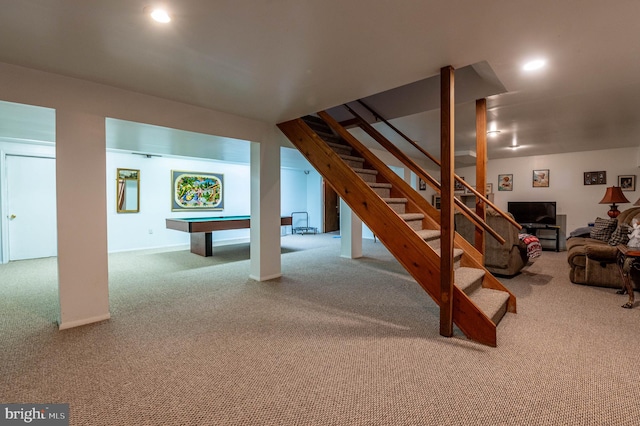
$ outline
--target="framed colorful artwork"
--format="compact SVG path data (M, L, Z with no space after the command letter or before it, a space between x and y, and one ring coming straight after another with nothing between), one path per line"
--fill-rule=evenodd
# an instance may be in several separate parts
M197 211L220 210L224 210L223 193L224 178L222 174L171 170L171 177L172 211L181 211L186 210Z

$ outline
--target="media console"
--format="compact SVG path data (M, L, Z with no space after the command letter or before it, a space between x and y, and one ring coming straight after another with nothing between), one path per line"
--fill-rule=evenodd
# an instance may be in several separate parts
M555 242L555 251L558 252L560 251L560 236L561 226L557 225L533 224L529 223L523 224L521 223L522 228L528 233L535 236L540 240L546 240ZM537 234L540 230L544 231L546 230L550 231L554 231L554 237L549 236L545 234L541 235Z

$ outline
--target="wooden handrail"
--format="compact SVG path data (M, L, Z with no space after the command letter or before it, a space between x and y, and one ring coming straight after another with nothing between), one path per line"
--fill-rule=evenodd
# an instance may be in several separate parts
M387 120L379 115L377 112L361 100L356 101L377 118L393 130L400 136L408 142L415 148L427 157L439 167L441 167L440 161L434 157L427 151L422 148L414 141L397 128ZM519 230L522 229L522 226L505 213L467 182L454 173L455 180L460 183L468 189L483 202L493 209ZM345 104L344 106L353 114L357 115L354 110ZM360 116L360 121L369 124L369 123ZM436 190L440 191L439 186Z
M421 167L374 128L356 112L346 105L344 106L358 119L360 127L380 144L389 152L397 158L418 176L430 184L431 187L440 192L440 184ZM458 198L454 198L454 202L460 211L477 226L481 227L501 244L505 244L505 239L492 228L479 216Z

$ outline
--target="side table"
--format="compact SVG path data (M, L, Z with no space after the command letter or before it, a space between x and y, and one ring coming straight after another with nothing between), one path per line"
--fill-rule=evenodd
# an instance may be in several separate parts
M631 269L640 270L640 248L632 247L631 248L625 245L618 245L617 248L618 249L617 262L623 281L623 288L616 293L623 294L627 292L629 299L622 307L624 308L631 309L634 303L634 290L631 278Z

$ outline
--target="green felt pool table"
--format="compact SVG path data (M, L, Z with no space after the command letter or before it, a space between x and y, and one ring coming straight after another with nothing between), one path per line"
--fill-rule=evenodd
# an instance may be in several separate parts
M218 217L182 218L170 218L166 219L166 228L190 233L191 252L203 256L213 256L212 235L213 231L250 228L250 216L222 216ZM281 217L281 226L288 226L292 225L292 216Z

